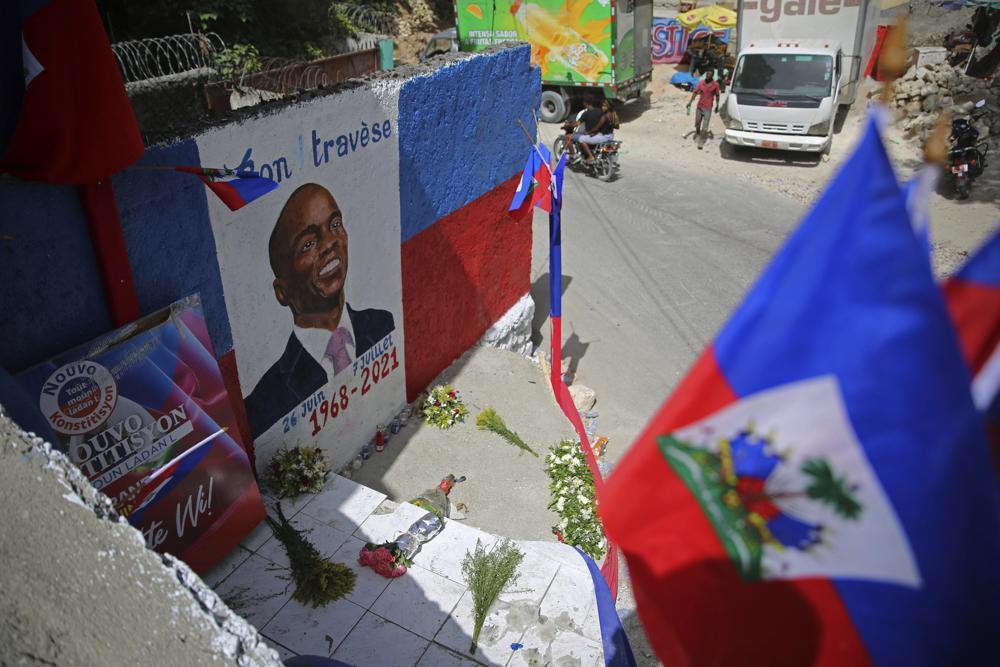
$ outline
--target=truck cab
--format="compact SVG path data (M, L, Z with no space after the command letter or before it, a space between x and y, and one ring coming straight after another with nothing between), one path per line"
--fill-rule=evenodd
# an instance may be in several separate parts
M739 53L730 90L721 114L726 127L724 140L732 145L805 152L827 153L831 147L834 121L838 107L844 100L853 101L853 95L841 90L844 77L843 51L840 44L817 40L763 41L750 44Z

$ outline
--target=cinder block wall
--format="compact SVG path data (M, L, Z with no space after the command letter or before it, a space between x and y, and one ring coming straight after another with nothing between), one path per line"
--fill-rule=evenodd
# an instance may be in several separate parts
M540 78L526 45L446 58L444 66L409 67L343 86L339 89L254 108L148 149L139 166L195 165L236 167L246 147L253 147L258 166L276 156L282 133L298 132L298 147L287 152L292 177L278 190L231 217L195 177L170 171L124 170L112 179L142 313L149 313L191 293L200 293L213 345L231 394L247 396L253 390L265 354L240 340L254 340L248 325L262 302L277 313L269 288L250 296L239 293L246 278L268 287L273 278L262 243L282 204L298 184L298 179L333 179L338 201L360 196L395 211L388 221L347 219L352 254L363 251L368 237L398 229L400 255L382 254L381 268L351 263L350 287L378 294L401 292L399 306L374 304L395 314L393 341L399 345L404 373L394 372L398 387L352 411L351 425L336 429L273 429L256 441L270 449L280 445L311 443L326 449L338 466L352 457L376 423L386 423L405 400L412 399L439 373L467 349L529 290L531 219L513 220L506 212L529 146L517 120L531 128L540 93ZM112 329L103 289L76 188L0 180L0 330L0 365L14 373ZM391 129L395 146L359 148L328 164L316 165L311 154L310 127L331 139L344 134L381 113ZM281 313L260 316L259 327L283 326L265 342L280 352L291 328ZM302 418L339 386L332 379L329 386L302 403ZM371 194L360 193L369 175L381 183ZM243 432L250 434L244 411L237 405ZM249 262L242 258L241 235L245 233Z

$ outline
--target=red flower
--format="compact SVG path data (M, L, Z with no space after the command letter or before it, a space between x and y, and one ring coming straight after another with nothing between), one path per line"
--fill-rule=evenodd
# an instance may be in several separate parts
M318 447L314 449L314 452L317 456L321 454L322 452L322 450Z
M439 407L441 406L441 402L436 400L434 403L435 407Z
M457 392L455 391L451 391L450 393L449 391L449 396L454 399L455 398L457 397Z

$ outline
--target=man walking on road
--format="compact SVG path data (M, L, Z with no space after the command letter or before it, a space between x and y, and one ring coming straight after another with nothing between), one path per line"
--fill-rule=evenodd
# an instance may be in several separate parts
M699 150L703 149L704 143L704 136L702 132L703 124L706 135L709 130L709 123L713 108L713 100L715 112L718 112L718 108L720 96L720 86L714 79L714 71L708 70L702 80L697 84L687 105L688 111L695 99L699 97L695 118L695 138L698 143Z

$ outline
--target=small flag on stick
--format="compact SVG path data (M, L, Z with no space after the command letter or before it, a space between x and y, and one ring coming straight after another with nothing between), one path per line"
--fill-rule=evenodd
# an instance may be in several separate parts
M278 183L271 179L260 176L258 172L246 171L237 172L231 169L206 168L202 167L175 167L176 171L194 174L200 178L203 182L231 211L235 211L279 187Z
M537 206L548 212L552 212L552 197L551 193L552 173L550 168L551 154L543 144L539 144L532 147L515 194L508 211L525 211Z

